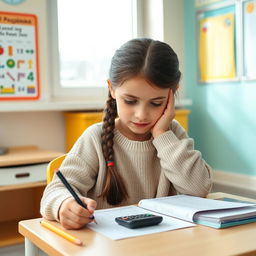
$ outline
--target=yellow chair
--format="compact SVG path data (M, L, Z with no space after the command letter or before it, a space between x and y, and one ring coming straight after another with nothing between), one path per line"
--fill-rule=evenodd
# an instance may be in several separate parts
M51 181L53 177L54 173L60 166L63 160L65 159L66 155L65 153L64 155L62 155L54 159L50 162L49 163L47 167L47 183L48 185Z

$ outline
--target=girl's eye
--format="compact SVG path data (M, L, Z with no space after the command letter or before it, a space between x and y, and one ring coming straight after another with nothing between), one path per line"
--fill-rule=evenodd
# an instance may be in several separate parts
M137 101L136 100L132 100L124 99L124 102L127 104L131 105L136 104Z
M160 107L162 104L162 102L151 102L151 105L155 107Z

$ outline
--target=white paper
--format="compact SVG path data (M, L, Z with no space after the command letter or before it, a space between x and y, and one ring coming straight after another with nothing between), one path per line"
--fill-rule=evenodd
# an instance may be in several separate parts
M152 226L135 229L130 229L122 226L116 223L115 220L116 217L132 215L139 214L150 213L150 211L134 206L129 206L125 207L121 207L101 210L97 210L93 213L98 224L90 223L87 227L108 237L114 240L122 239L132 237L139 236L167 231L172 230L195 226L195 224L188 222L183 221L178 219L155 213L154 214L162 216L164 220L160 224Z

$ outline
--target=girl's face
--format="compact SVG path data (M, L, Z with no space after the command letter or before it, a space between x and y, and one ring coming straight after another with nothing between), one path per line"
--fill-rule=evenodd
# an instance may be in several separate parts
M159 88L148 83L143 77L137 76L126 81L120 86L114 89L112 87L110 81L108 81L111 94L114 99L116 99L118 118L116 122L116 128L124 135L129 139L132 140L142 141L150 139L151 135L151 130L163 113L167 104L169 88L165 89Z

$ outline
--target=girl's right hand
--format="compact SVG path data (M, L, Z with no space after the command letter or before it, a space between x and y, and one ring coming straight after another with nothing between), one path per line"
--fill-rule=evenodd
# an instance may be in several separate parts
M161 116L152 128L151 131L153 137L155 138L165 132L169 130L169 127L172 121L175 116L175 101L173 92L170 88L169 90L168 99L165 110Z
M92 216L97 205L96 201L93 200L89 198L84 197L80 197L83 202L87 205L87 209L84 208L77 203L74 199L74 198L70 197L63 201L60 207L59 212L59 219L62 226L67 229L79 229L83 227L85 225L93 221L93 219L89 218Z

